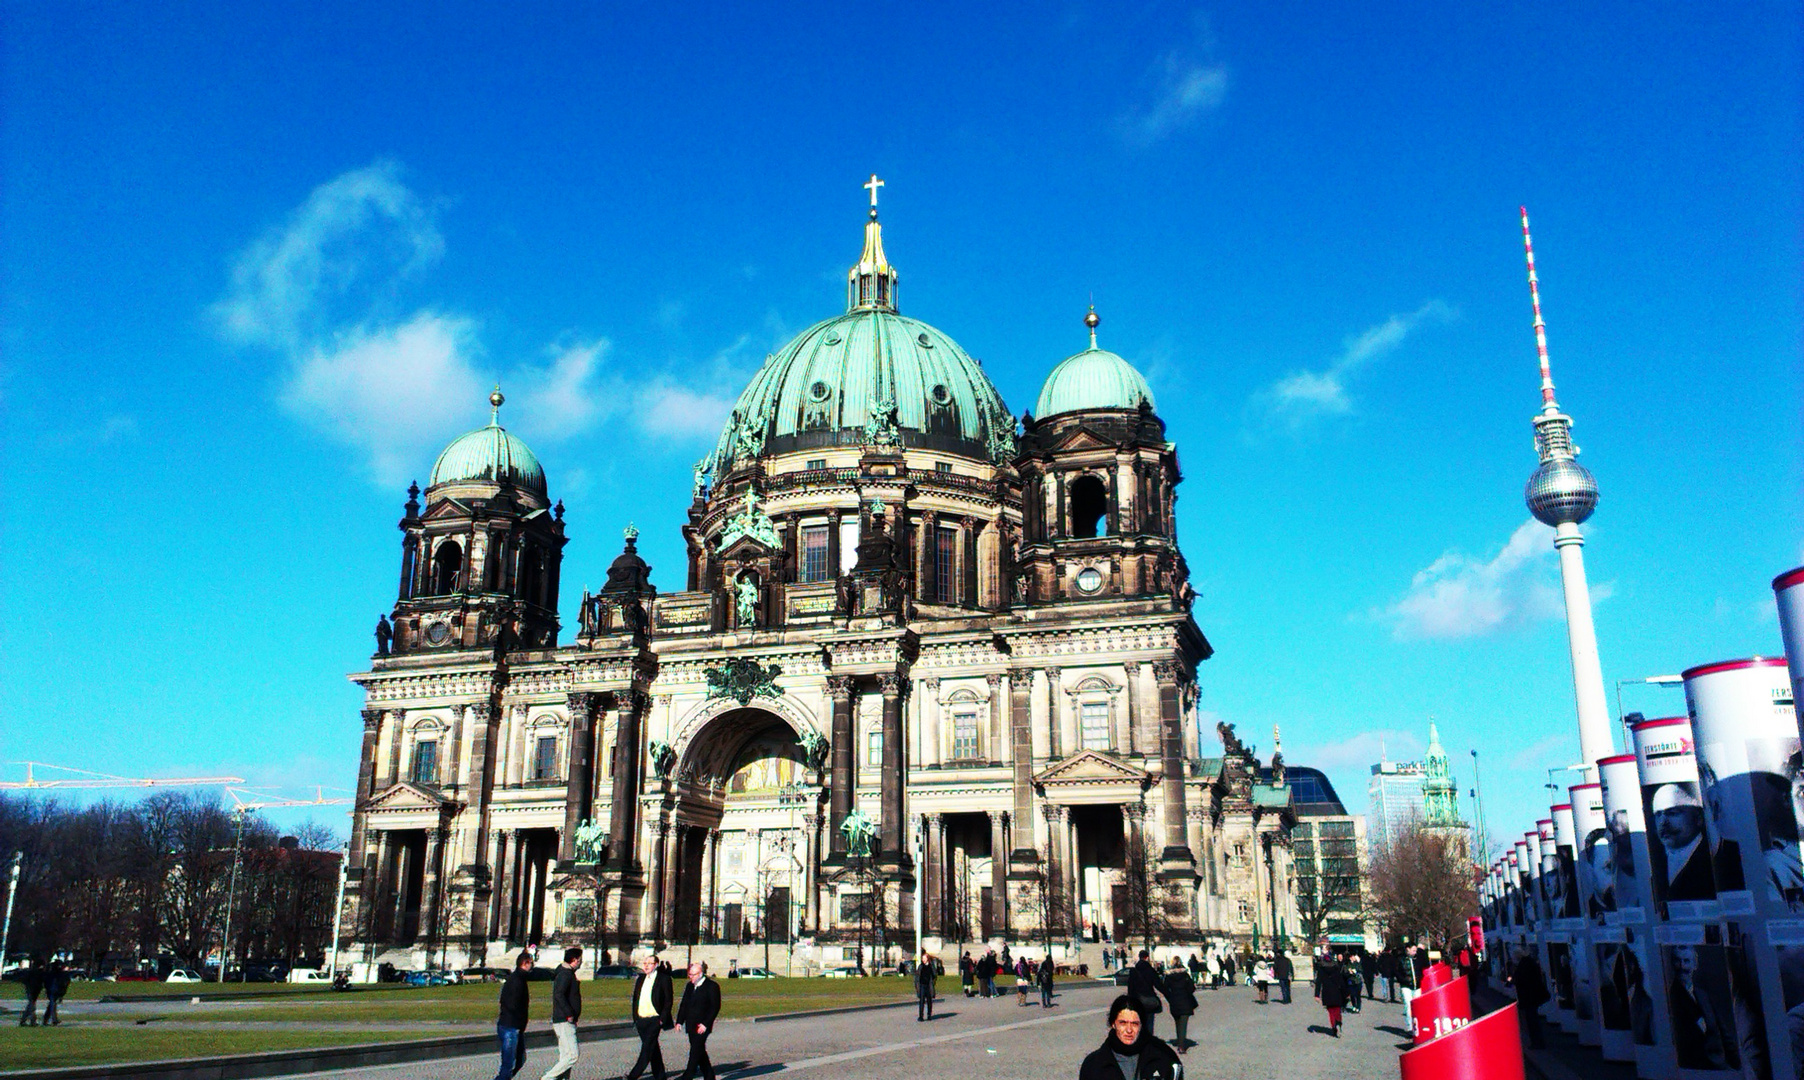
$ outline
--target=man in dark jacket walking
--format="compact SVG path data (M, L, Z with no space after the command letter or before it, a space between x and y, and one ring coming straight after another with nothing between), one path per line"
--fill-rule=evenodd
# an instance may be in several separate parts
M61 1025L58 1013L60 1002L67 992L70 978L60 961L53 961L45 974L44 989L46 1004L43 1023L47 1025Z
M1292 984L1294 976L1294 966L1287 953L1283 948L1279 948L1275 955L1273 966L1275 977L1279 985L1281 994L1281 1003L1287 1005L1292 1004Z
M1348 979L1346 973L1336 957L1324 953L1320 958L1316 971L1316 995L1327 1012L1330 1035L1339 1039L1342 1022L1342 1011L1346 1004Z
M1043 1008L1050 1008L1053 1004L1056 965L1049 952L1036 970L1035 977L1040 993L1041 1004Z
M19 1022L21 1026L38 1026L37 1011L38 998L43 994L45 980L44 969L34 958L21 974L22 987L26 996L26 1005Z
M1128 994L1138 1004L1142 1027L1148 1036L1154 1035L1155 1018L1164 1009L1159 996L1166 992L1160 975L1150 962L1147 950L1142 949L1134 966L1130 969L1125 988Z
M581 993L574 971L581 963L582 949L575 947L565 948L563 961L555 971L551 996L551 1012L552 1028L557 1040L559 1055L557 1061L541 1080L557 1080L571 1075L578 1059L576 1029L581 1014Z
M523 1032L528 1023L530 994L527 980L533 965L533 956L527 952L521 952L517 958L515 967L504 980L500 993L497 1032L500 1048L500 1066L494 1080L509 1080L522 1069L524 1061Z
M689 1059L681 1076L683 1080L694 1080L698 1069L703 1080L717 1080L707 1052L706 1041L713 1029L720 1009L721 997L718 982L707 976L705 963L693 960L688 967L688 978L676 1016L676 1023L688 1037L690 1045Z
M1517 1009L1522 1029L1531 1047L1540 1048L1545 1046L1540 1008L1550 997L1545 978L1534 950L1529 948L1522 953L1509 980L1514 986L1517 1002Z
M932 1010L937 987L937 968L934 960L924 949L920 955L914 974L915 989L917 998L917 1022L932 1021Z
M659 964L655 956L648 956L641 961L641 973L634 982L631 999L633 1020L641 1041L641 1049L638 1059L626 1075L626 1080L636 1080L649 1067L654 1080L666 1080L667 1076L662 1057L659 1039L662 1031L671 1029L674 1025L672 1017L673 990L671 976Z

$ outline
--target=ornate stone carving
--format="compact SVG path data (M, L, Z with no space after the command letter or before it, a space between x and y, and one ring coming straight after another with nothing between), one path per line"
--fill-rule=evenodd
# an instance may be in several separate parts
M378 708L366 708L361 711L364 727L366 732L379 730L385 710Z
M817 731L810 729L802 732L797 738L802 748L805 761L809 767L818 772L825 766L830 750L828 740Z
M656 775L663 779L668 779L676 762L676 754L674 748L668 743L658 740L652 740L648 746L648 758Z
M900 444L900 435L897 402L892 398L884 398L873 402L870 408L870 418L864 429L864 444L876 447L894 447Z
M1243 757L1247 755L1248 751L1246 747L1238 738L1233 724L1225 721L1220 721L1217 725L1218 735L1222 743L1225 755L1229 757Z
M992 672L985 675L986 682L993 695L999 688L1001 683L1002 677L1001 673Z
M1181 672L1180 665L1173 661L1153 661L1153 669L1156 680L1162 683L1176 683L1179 679Z
M826 685L829 694L833 699L844 700L849 699L852 691L852 681L850 676L840 675L827 676Z
M598 863L604 858L607 830L592 819L585 819L576 826L574 837L575 862L583 863Z
M1042 808L1043 814L1048 823L1056 826L1066 817L1067 808L1062 805L1051 803L1043 803Z
M899 676L893 673L885 673L877 677L879 687L882 694L886 697L898 696L901 684Z
M717 547L723 551L744 536L772 550L776 550L780 546L774 523L761 508L759 496L756 490L748 490L742 507L726 519L717 540Z
M721 665L704 669L711 697L728 697L746 706L757 697L775 697L784 694L785 690L775 682L782 670L778 664L762 665L749 658L735 657L728 659Z

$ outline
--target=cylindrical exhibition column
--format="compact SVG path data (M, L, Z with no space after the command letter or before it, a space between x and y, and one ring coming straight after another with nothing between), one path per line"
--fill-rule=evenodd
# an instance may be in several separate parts
M1608 863L1608 846L1599 782L1588 782L1569 788L1576 880L1575 894L1579 915L1579 928L1575 933L1573 962L1575 974L1575 993L1580 1021L1580 1038L1585 1044L1601 1046L1601 1019L1599 1005L1599 969L1595 964L1594 931L1602 926L1605 907L1613 895L1613 881L1605 882L1611 875Z
M1772 583L1776 595L1783 646L1790 665L1789 674L1794 700L1804 691L1804 567L1798 567L1779 575Z
M1563 810L1569 814L1570 808L1563 805L1550 809L1550 817L1536 821L1540 841L1539 878L1543 899L1544 929L1543 940L1549 988L1553 995L1547 1015L1566 1031L1577 1033L1577 1018L1575 1009L1571 935L1576 905L1569 911L1572 894L1570 876L1563 870L1553 815Z
M1610 1060L1635 1060L1638 1075L1649 1080L1669 1080L1677 1074L1665 988L1652 939L1653 903L1648 898L1648 839L1636 754L1622 754L1598 761L1614 889L1604 914L1604 927L1594 930L1604 1054Z
M1528 946L1536 955L1550 991L1549 999L1538 1010L1546 1019L1556 1019L1557 1005L1553 993L1553 976L1548 953L1548 939L1551 934L1551 923L1544 879L1543 845L1538 827L1524 834L1525 851L1522 864L1524 877L1525 908L1529 921Z
M1508 948L1500 958L1495 972L1500 979L1507 977L1524 946L1526 939L1525 917L1518 845L1506 848L1504 862L1505 886L1503 900L1503 919L1507 926L1506 937Z
M1686 695L1694 732L1712 867L1722 919L1722 938L1737 1031L1738 1049L1746 1075L1764 1075L1768 1061L1773 1075L1794 1077L1804 1060L1794 1063L1787 1022L1791 1008L1804 1004L1804 865L1799 857L1801 774L1799 733L1788 672L1783 659L1755 658L1694 667L1684 673Z
M1649 835L1648 883L1652 914L1661 919L1654 931L1661 962L1655 967L1664 983L1678 1076L1691 1080L1719 1080L1725 1071L1740 1071L1741 1055L1713 875L1690 721L1684 716L1643 721L1632 726Z

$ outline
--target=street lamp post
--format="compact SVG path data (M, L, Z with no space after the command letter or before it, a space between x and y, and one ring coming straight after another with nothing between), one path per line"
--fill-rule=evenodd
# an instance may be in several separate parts
M8 946L10 939L10 928L21 874L22 858L22 851L16 852L11 862L8 896L3 924L0 924L0 972L4 972Z
M1683 677L1679 675L1657 675L1648 677L1620 679L1615 680L1615 692L1618 717L1624 728L1625 752L1633 750L1634 745L1626 715L1623 710L1622 691L1625 684L1654 685L1666 687L1679 686L1683 684Z
M1488 838L1486 833L1482 803L1482 786L1479 770L1479 753L1476 748L1470 751L1474 765L1474 783L1473 794L1476 824L1478 832L1478 858L1476 862L1481 866L1488 866Z
M328 975L335 978L339 952L342 917L348 872L348 844L341 858L330 955L328 970Z
M226 978L231 948L230 935L232 911L235 903L235 893L242 852L242 833L244 813L241 808L235 813L234 856L228 891L228 900L225 912L222 936L221 959L218 982L223 984Z

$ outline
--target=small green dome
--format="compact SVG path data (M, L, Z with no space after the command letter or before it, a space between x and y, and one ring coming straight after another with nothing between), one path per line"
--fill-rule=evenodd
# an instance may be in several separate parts
M1119 355L1097 347L1093 343L1091 347L1068 358L1055 367L1045 381L1039 394L1034 412L1036 419L1042 419L1064 413L1097 409L1138 409L1143 402L1150 408L1157 408L1147 382L1137 370Z
M543 470L537 458L521 439L502 428L498 422L498 408L504 399L498 390L489 397L496 410L487 426L458 437L437 456L428 487L454 483L507 483L545 499L547 487Z

